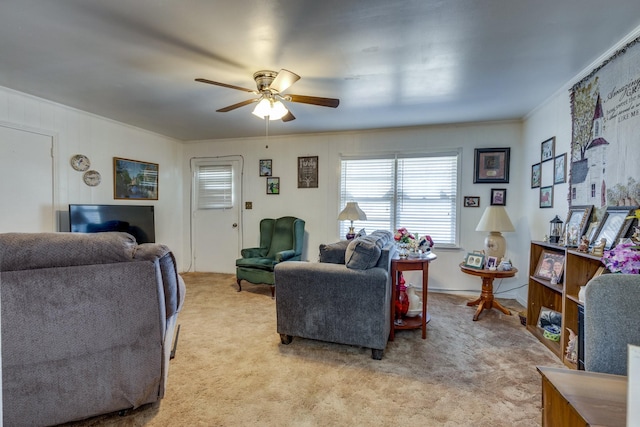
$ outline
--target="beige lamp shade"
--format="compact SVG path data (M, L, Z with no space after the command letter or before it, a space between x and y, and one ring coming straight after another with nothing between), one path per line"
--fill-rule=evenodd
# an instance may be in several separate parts
M500 232L513 232L515 229L504 207L502 206L488 206L484 212L479 223L476 228L476 231L488 231L489 235L485 238L484 245L485 255L498 258L498 262L505 256L506 250L506 241Z
M346 236L347 239L352 239L355 235L355 231L353 225L353 220L366 220L367 218L365 213L361 210L356 202L347 202L346 206L340 213L337 219L341 221L346 220L350 220L350 228Z

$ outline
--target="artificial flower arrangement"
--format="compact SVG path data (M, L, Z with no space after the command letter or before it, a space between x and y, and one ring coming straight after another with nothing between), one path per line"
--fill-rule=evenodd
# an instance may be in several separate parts
M631 241L627 241L617 245L612 249L604 252L602 259L602 261L610 272L614 273L633 274L640 274L640 247Z
M420 237L417 233L415 234L410 233L405 227L400 227L394 235L395 242L407 244L408 247L414 251L421 250L425 251L428 248L433 248L434 243L431 237L427 235Z

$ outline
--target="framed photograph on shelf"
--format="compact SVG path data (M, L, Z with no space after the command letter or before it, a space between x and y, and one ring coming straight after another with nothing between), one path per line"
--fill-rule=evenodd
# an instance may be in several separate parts
M551 160L554 158L555 148L555 137L553 137L547 140L546 140L541 143L541 162L545 162L546 161Z
M564 253L561 253L543 250L539 258L538 263L534 272L534 277L546 280L551 280L554 272L559 281L562 276L565 258Z
M587 235L587 229L589 226L591 214L593 209L593 205L587 205L583 206L570 206L563 232L564 242L565 246L574 247L578 246L582 237L583 236Z
M267 177L266 180L266 194L280 194L280 178L278 177Z
M470 268L481 269L483 268L485 256L483 254L479 253L469 253L465 259L465 266Z
M566 174L567 152L561 155L554 158L554 184L560 184L566 182Z
M158 200L158 186L159 164L114 157L113 162L114 169L113 173L114 179L114 199Z
M480 197L472 196L465 196L464 199L464 207L479 207L480 205Z
M310 156L308 157L298 157L298 188L318 188L318 156Z
M497 257L491 256L487 256L486 264L486 268L488 269L497 268L498 262L498 261Z
M491 194L490 205L505 206L506 204L506 198L507 190L505 189L491 189Z
M474 183L509 183L509 174L510 148L484 148L482 149L475 149L474 174Z
M553 207L553 186L540 187L539 206L541 208L549 208Z
M603 216L595 233L593 238L590 242L590 247L605 239L605 244L604 249L609 250L614 247L620 238L625 236L634 220L626 218L634 213L638 206L608 206Z
M541 163L537 163L532 165L531 170L531 188L539 188L541 185Z
M272 176L272 159L263 159L259 160L259 172L260 176Z
M560 331L562 320L562 315L558 312L549 308L543 306L540 310L539 317L537 323L537 327L543 330L552 330L556 328Z

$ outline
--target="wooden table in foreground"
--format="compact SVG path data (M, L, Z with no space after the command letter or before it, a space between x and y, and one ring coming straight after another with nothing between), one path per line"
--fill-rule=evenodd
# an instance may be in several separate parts
M513 277L518 271L515 267L507 271L490 270L486 269L479 269L467 267L461 262L460 267L461 271L467 274L482 277L482 289L480 297L473 301L468 302L466 306L473 306L478 305L478 308L473 318L474 322L478 320L479 316L484 309L496 308L505 314L510 315L510 311L504 307L497 301L494 299L493 290L493 280L497 278L506 278Z
M406 329L422 329L422 339L426 339L426 325L430 318L428 311L428 271L429 263L437 258L436 254L431 252L422 258L392 258L391 263L392 291L390 308L391 312L391 324L389 340L393 342L395 335L395 330ZM395 301L397 297L397 293L398 273L404 271L422 271L422 314L412 318L407 317L403 319L403 324L399 325L394 323L395 317Z
M537 367L542 377L542 427L569 426L583 426L626 427L627 403L627 377L623 376L606 374L561 368L545 367Z

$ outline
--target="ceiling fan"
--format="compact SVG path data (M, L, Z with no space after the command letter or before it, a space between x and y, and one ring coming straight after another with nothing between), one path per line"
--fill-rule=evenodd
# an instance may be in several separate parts
M302 103L320 106L336 108L339 104L339 99L318 97L304 95L286 94L282 93L301 78L300 76L286 69L282 69L278 72L267 70L256 71L253 76L258 89L249 89L229 84L214 81L202 78L197 78L196 81L251 93L260 96L250 99L216 110L218 112L227 112L254 103L259 103L252 113L262 118L268 118L271 120L282 119L283 122L294 120L295 116L285 107L282 101Z

